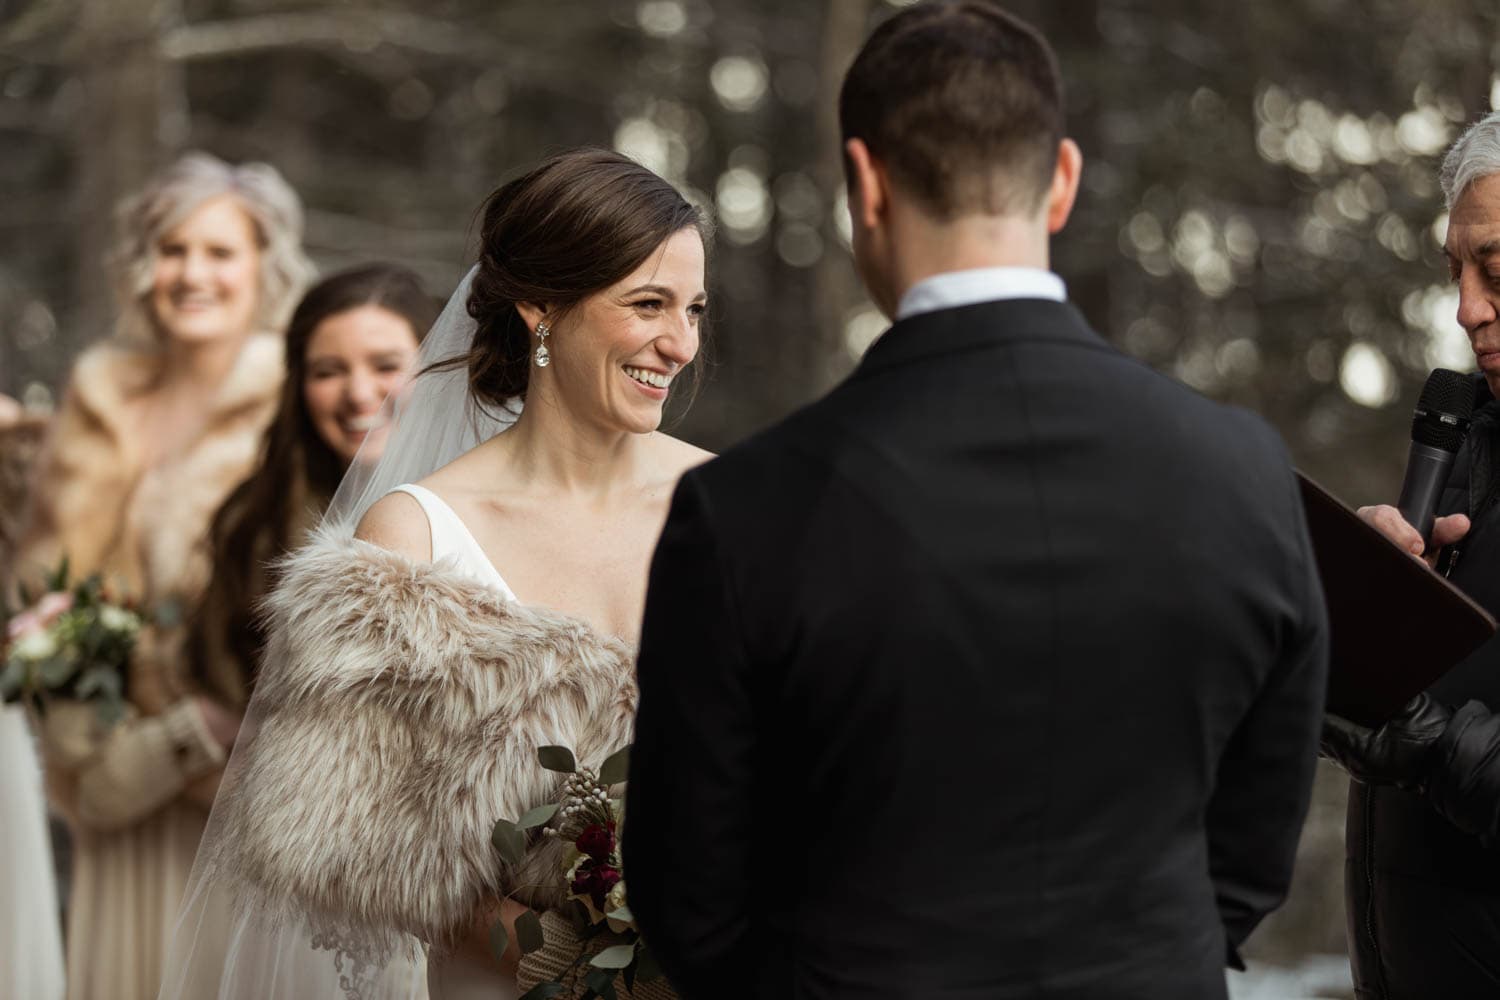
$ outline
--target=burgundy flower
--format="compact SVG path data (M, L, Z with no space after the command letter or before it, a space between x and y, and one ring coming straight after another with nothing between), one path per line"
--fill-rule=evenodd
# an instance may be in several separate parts
M622 876L618 869L600 862L589 861L580 866L571 885L571 892L577 896L588 896L598 911L603 912L606 905L606 898L612 888L621 881Z
M591 874L590 895L596 909L602 911L606 910L606 898L609 892L621 879L621 873L616 869L607 865L598 865Z
M618 870L608 865L600 865L594 869L594 888L602 895L606 895L620 880L622 876Z
M589 826L580 833L576 841L577 850L597 861L607 861L615 849L614 823L610 823L607 827L599 824Z

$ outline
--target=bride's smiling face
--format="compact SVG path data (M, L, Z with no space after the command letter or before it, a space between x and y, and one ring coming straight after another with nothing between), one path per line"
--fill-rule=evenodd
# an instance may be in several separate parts
M675 380L699 352L700 323L706 307L704 246L697 229L688 227L672 235L631 274L575 306L546 339L552 363L531 371L532 390L553 394L576 417L606 428L644 434L655 430L662 420L663 408ZM528 325L535 329L535 319L527 315Z

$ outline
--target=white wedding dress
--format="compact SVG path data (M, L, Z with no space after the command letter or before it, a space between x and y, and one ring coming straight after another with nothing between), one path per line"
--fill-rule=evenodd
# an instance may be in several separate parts
M166 964L162 1000L423 1000L519 1000L521 989L492 962L420 948L463 920L467 885L496 882L500 869L487 848L493 819L521 813L555 793L555 780L522 747L562 743L600 759L627 741L634 713L633 649L556 611L524 607L449 504L416 483L511 426L522 410L519 399L497 409L473 398L464 364L478 329L466 306L476 267L461 282L425 340L416 366L422 373L394 402L393 429L378 462L353 462L312 541L289 556L267 606L273 630L238 744L228 764ZM436 572L352 538L363 515L377 499L399 490L413 498L427 515ZM415 745L424 740L454 741L455 749L425 754L432 771L418 787L381 764L379 747ZM500 675L471 689L449 671L488 670L497 648L517 642L513 665L539 683L515 690ZM503 719L509 736L462 743L472 726ZM406 614L412 648L383 641L383 629ZM383 697L410 697L416 683L434 698L407 711ZM544 705L549 696L566 696L575 710L561 722ZM437 797L464 798L466 809L437 806ZM349 845L366 828L380 844ZM480 594L457 592L472 583Z
M24 711L17 706L0 705L0 996L38 1000L61 1000L65 992L59 915L38 758Z
M514 593L493 565L467 527L447 503L430 490L415 484L402 484L391 491L408 494L422 507L430 525L433 562L444 561L475 581L499 590L510 601L516 600ZM461 956L430 955L428 963L429 1000L515 1000L521 995L514 979L503 975L487 964Z

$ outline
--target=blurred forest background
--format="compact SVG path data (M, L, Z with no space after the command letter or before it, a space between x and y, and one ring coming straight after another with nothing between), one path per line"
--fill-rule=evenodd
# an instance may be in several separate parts
M710 448L723 447L814 396L845 374L885 324L863 296L849 260L834 107L840 75L872 24L901 3L887 0L0 0L0 390L43 409L62 387L71 358L110 329L115 306L102 262L112 242L114 203L187 148L277 165L308 205L308 249L324 271L380 257L413 265L443 299L471 261L476 207L501 180L547 153L578 144L613 145L661 172L714 211L721 232L711 263L713 377L678 432ZM1205 4L1183 0L1015 0L1008 6L1043 29L1058 50L1068 84L1071 131L1086 152L1085 186L1072 225L1055 243L1055 266L1094 325L1123 350L1209 394L1259 411L1280 429L1300 465L1353 504L1391 500L1399 483L1412 404L1430 367L1473 367L1438 246L1446 224L1435 176L1439 156L1461 126L1500 101L1500 8L1491 0L1283 0L1275 4ZM1253 942L1262 961L1284 965L1342 950L1342 782L1323 773L1292 901Z

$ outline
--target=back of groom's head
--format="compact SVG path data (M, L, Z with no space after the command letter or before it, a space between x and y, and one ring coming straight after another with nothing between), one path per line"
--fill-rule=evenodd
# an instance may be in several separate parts
M1048 191L1064 131L1063 93L1056 58L1044 38L1032 27L986 0L929 0L895 14L877 28L860 51L845 78L838 103L843 142L859 138L888 172L892 182L937 220L975 213L991 215L1030 214L1039 208Z

